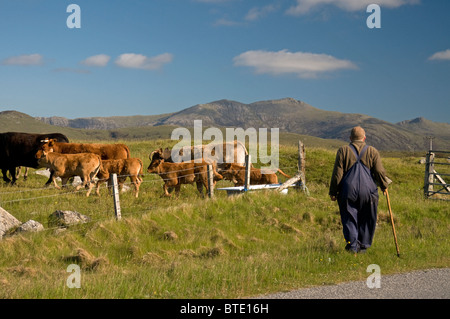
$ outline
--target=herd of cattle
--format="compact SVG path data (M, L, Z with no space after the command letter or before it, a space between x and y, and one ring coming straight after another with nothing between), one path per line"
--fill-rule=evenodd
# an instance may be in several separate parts
M57 185L56 178L61 177L63 187L71 177L78 176L82 179L82 184L77 186L77 190L83 187L88 188L86 196L90 195L93 186L96 185L96 192L99 196L100 184L106 182L110 185L112 173L117 174L119 186L121 190L128 176L134 186L136 198L138 196L143 174L143 163L141 159L130 157L130 150L126 144L117 144L71 143L65 135L59 133L45 134L35 134L14 132L0 133L0 168L5 182L13 184L17 181L16 169L21 167L32 168L47 167L50 171L50 177L46 185L53 183L56 188L61 188ZM207 166L212 163L213 169L214 183L223 179L234 181L235 186L244 186L245 162L245 157L248 153L244 145L234 140L232 147L234 158L228 158L225 142L218 147L223 147L223 157L217 162L217 157L211 158L215 151L207 148L213 146L207 145L191 148L191 160L177 163L173 162L170 151L160 149L152 151L149 156L150 162L146 172L159 175L163 180L164 195L169 196L173 188L178 196L182 184L191 184L196 183L198 191L203 195L203 185L208 190ZM251 167L250 184L269 184L278 183L277 175L273 173L269 174L262 174L261 170ZM200 155L201 161L192 161ZM279 170L284 176L290 177Z

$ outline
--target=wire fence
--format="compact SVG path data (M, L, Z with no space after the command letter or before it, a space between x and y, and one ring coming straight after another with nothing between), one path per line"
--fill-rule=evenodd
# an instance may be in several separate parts
M66 200L72 208L67 210L78 211L77 207L82 207L81 211L85 210L87 204L76 195L85 194L89 190L82 188L74 191L73 187L77 184L73 182L59 190L52 186L38 187L3 191L0 187L0 207L11 209L14 216L16 211L21 211L24 205L40 206L41 211L47 211L40 214L37 221L43 224L46 217L48 217L49 210L65 210L56 208L57 205L46 205L46 200L56 198ZM84 223L90 224L110 220L114 217L113 201L110 199L104 201L100 199L101 205L97 203L93 203L92 211L89 211L85 214L89 217L89 221ZM156 207L160 207L161 203L167 203L168 202L155 199L154 203L149 205L148 201L142 206L136 204L135 201L128 199L125 203L124 210L122 207L122 215L126 216L143 214L147 213ZM164 178L161 174L144 172L138 175L144 178L138 185L146 185L146 191L154 194L169 178ZM191 168L180 168L171 172L177 175L177 178L181 178L196 175L202 175L206 173L202 172L193 172ZM117 175L124 189L131 191L134 186L129 178L136 175L128 174ZM92 182L94 190L97 186L99 182L99 187L105 189L104 184L109 180L96 180ZM297 166L287 166L285 167L280 167L281 170L288 171L293 169L297 170ZM114 191L113 186L110 182L106 187L109 195ZM43 228L46 231L53 231L61 228L59 226ZM29 213L20 213L21 217L29 216ZM221 174L225 174L228 170L218 170ZM91 193L91 197L100 198ZM245 166L240 169L245 172ZM187 174L182 173L187 171L191 171ZM76 231L77 227L74 228L70 227Z
M53 194L41 196L17 199L5 201L0 197L0 205L7 203L14 202L39 199L43 198L59 196L63 196L71 194L75 194L83 192L87 192L87 190L80 189L75 191L62 192L57 194ZM164 178L163 175L169 175L164 172L157 173L159 172L150 173L144 172L138 175L146 178L140 183L151 183L166 182L172 178ZM181 168L174 170L170 170L170 174L175 174L177 178L182 178L194 175L202 175L206 172L193 171L192 167L187 168ZM48 185L43 187L23 189L6 192L0 192L0 196L33 192L40 192L49 190L52 187ZM241 173L246 171L245 166L240 165L240 167L235 165L233 169L215 169L219 174L234 173ZM126 179L136 175L133 174L117 174L117 179ZM281 170L286 171L299 168L296 166L287 166L278 168ZM90 183L94 183L95 187L97 182L102 184L108 182L108 179L100 180L96 179ZM130 182L125 182L122 184L130 187L134 185ZM191 171L190 173L181 175L178 173L189 171ZM180 163L170 163L176 165ZM112 185L106 187L112 188ZM72 186L76 185L72 182ZM207 167L207 164L203 165ZM66 185L65 187L71 187ZM150 177L150 180L147 178Z

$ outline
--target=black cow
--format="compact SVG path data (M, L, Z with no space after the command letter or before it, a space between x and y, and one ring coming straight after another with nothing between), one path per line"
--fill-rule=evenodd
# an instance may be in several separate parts
M39 148L44 143L43 141L50 138L58 140L60 142L69 142L68 138L64 135L59 133L41 134L35 134L16 132L9 132L5 133L0 133L0 168L2 172L4 181L13 184L17 181L16 172L16 167L22 166L26 167L37 168L39 167L38 161L35 156L35 155ZM12 178L12 182L7 176L7 172L8 170Z

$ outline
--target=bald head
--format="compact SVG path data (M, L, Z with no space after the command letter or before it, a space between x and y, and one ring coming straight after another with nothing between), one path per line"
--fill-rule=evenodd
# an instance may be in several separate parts
M359 126L355 126L351 131L351 133L350 137L351 141L364 141L365 137L365 132L363 128Z

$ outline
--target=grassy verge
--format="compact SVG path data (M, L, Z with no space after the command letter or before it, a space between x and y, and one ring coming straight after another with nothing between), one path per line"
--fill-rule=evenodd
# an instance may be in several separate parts
M334 284L350 280L362 280L368 277L367 265L379 264L382 274L398 273L410 270L449 266L449 202L423 199L423 166L419 165L417 157L383 158L383 163L394 183L390 189L391 204L394 213L401 258L397 258L385 199L380 192L378 223L373 246L367 253L355 256L344 252L344 242L337 205L328 199L328 185L335 153L321 148L307 148L307 185L311 195L291 189L286 196L270 191L255 192L228 198L224 192L216 190L214 199L204 199L197 195L195 186L183 186L180 198L161 198L162 182L157 175L145 175L138 200L129 192L121 195L122 221L118 222L114 219L112 199L103 186L101 196L85 198L83 193L72 193L72 188L61 192L53 188L42 189L45 177L32 174L27 182L20 181L15 187L0 186L1 206L23 222L33 218L47 227L47 216L57 209L75 210L92 218L91 222L61 231L54 229L4 238L0 243L0 298L240 298L310 286ZM128 142L133 156L142 158L147 167L149 153L157 147L171 146L167 140L151 142ZM295 173L297 160L295 147L280 147L280 167L289 174ZM67 288L67 266L75 263L81 267L81 289ZM227 186L229 182L220 182L216 187Z

